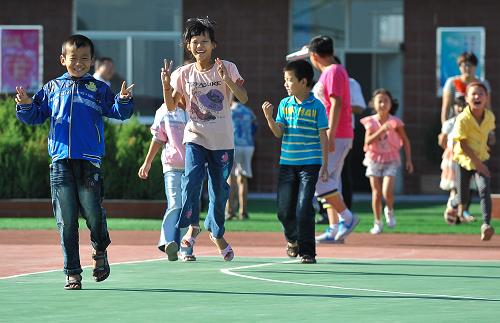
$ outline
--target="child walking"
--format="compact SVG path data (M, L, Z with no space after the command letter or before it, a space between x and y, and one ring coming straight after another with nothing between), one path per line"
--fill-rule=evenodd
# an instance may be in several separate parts
M312 66L304 60L288 62L284 69L284 84L289 96L280 101L275 122L273 118L274 106L267 101L263 103L262 108L269 127L274 135L278 138L282 138L277 198L278 208L278 217L283 226L285 237L287 241L287 256L292 257L301 256L301 262L305 264L316 263L315 224L315 212L312 203L319 175L324 183L328 178L328 151L326 130L329 126L325 108L319 100L315 98L311 91L314 73Z
M80 264L79 247L78 217L79 213L83 216L90 231L90 238L93 249L93 278L98 282L105 280L110 272L106 249L110 243L105 213L102 204L103 193L102 188L101 161L104 154L104 131L103 116L123 120L130 118L133 112L132 91L133 83L129 88L123 81L120 93L115 96L104 82L96 80L88 73L94 61L94 47L91 40L81 35L72 35L63 42L60 62L67 69L67 73L47 83L30 99L22 87L16 87L17 93L15 98L17 119L30 125L41 124L50 117L50 131L48 141L48 151L52 161L50 168L50 179L53 211L59 231L64 259L64 272L66 276L65 289L74 290L81 289L82 269Z
M186 111L179 107L172 111L168 111L166 106L163 104L156 112L154 121L151 127L151 132L153 136L149 149L143 164L139 169L138 176L142 179L147 179L152 162L158 151L162 151L161 156L164 178L167 207L163 218L158 248L167 254L169 261L177 261L180 241L180 231L176 226L180 215L182 203L181 179L184 172L185 154L185 148L182 142L184 130L188 120L188 116ZM185 261L195 261L196 257L193 254L193 247L181 248L181 258Z
M481 227L481 240L486 241L490 240L494 233L494 228L490 225L491 217L491 190L490 185L491 177L491 173L488 167L489 156L488 138L495 128L495 117L491 110L487 109L488 99L488 92L487 88L483 83L477 82L471 82L466 89L466 101L468 105L464 110L457 118L453 132L453 139L455 143L453 150L454 154L453 158L456 163L456 173L459 174L457 185L457 194L447 207L447 212L451 213L454 209L458 211L458 218L463 217L464 206L469 199L470 180L473 176L477 186L480 199L481 211L483 218L483 223Z
M396 221L394 214L394 197L393 193L395 178L398 169L401 163L399 151L402 145L405 153L405 168L409 173L413 173L413 165L411 157L411 146L402 121L394 115L399 104L393 98L390 92L385 89L378 89L373 92L372 101L376 114L362 119L360 121L366 129L364 150L366 155L363 164L367 166L366 175L369 178L372 191L372 208L374 216L374 226L370 229L370 233L375 234L380 234L383 230L383 223L381 218L382 208L382 196L385 200L384 213L387 225L391 228L395 227Z
M231 172L234 152L234 143L230 104L232 94L243 104L248 101L247 93L243 85L244 80L240 75L236 66L230 62L212 58L212 52L217 46L214 29L214 23L207 18L192 18L187 21L183 38L187 51L194 57L195 62L181 67L178 72L170 77L170 66L166 62L161 74L165 104L169 110L174 110L181 99L185 101L190 120L186 126L183 141L186 145L185 172L182 178L182 205L181 214L177 224L179 228L189 227L181 242L181 246L190 247L194 245L196 237L200 233L199 220L200 207L199 198L204 178L208 170L209 207L204 227L210 232L210 238L216 245L224 260L229 261L233 259L234 253L228 242L224 239L225 207L229 194L229 186L226 181Z

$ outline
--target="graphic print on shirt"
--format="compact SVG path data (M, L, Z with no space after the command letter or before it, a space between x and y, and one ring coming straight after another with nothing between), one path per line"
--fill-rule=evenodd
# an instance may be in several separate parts
M222 111L223 107L224 96L219 90L215 89L210 89L207 93L203 93L198 90L193 90L193 97L196 99L191 102L191 108L194 114L200 122L205 122L217 119L216 113Z

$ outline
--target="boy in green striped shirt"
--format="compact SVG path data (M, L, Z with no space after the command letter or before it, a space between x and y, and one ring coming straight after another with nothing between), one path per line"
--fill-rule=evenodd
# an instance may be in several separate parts
M314 74L312 66L304 60L288 62L284 69L284 85L289 95L279 103L276 120L273 119L274 106L267 101L263 103L262 108L270 129L277 138L282 138L278 186L278 218L282 224L287 242L287 254L291 257L301 256L301 263L315 263L316 250L315 239L315 226L314 211L312 203L318 176L325 182L328 177L327 167L328 163L327 138L328 121L323 104L310 93Z

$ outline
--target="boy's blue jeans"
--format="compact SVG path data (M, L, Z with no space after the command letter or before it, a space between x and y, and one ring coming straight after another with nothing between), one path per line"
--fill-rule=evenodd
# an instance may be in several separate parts
M79 229L78 218L80 212L83 217L90 231L90 237L93 249L104 252L111 242L108 234L105 212L102 206L103 185L101 169L90 162L85 160L69 159L55 161L50 167L50 179L53 211L61 238L61 243L64 259L64 271L66 275L73 275L82 273L79 254Z
M182 200L181 179L184 172L183 170L170 170L164 173L164 177L165 191L167 203L167 208L164 214L158 247L163 252L167 243L174 241L178 244L180 244L180 231L176 226L179 219L182 205ZM193 255L193 247L185 248L181 247L182 252L187 255Z
M223 237L225 231L224 226L225 219L224 217L225 207L229 194L230 188L227 183L227 179L231 172L233 162L234 150L209 150L200 145L192 143L186 143L185 172L182 178L182 206L181 215L178 224L178 228L184 228L190 225L199 226L200 200L200 195L204 178L208 170L208 182L209 202L208 213L204 224L206 229L211 232L214 237L218 239Z
M300 256L308 255L311 256L316 256L315 232L315 212L313 206L313 201L316 185L321 165L300 165L296 166L290 165L280 165L279 172L277 201L278 205L278 218L282 224L285 237L288 242L298 242Z

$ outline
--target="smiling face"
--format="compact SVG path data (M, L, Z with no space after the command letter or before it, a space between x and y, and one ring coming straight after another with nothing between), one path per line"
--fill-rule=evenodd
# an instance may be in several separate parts
M212 52L216 45L214 42L212 42L207 32L205 32L197 36L192 36L192 37L187 45L187 49L193 56L197 62L202 62L207 61L211 59Z
M93 63L91 52L91 48L88 46L82 46L78 48L74 45L66 45L65 50L65 54L60 56L60 60L62 65L66 67L69 74L73 77L78 78L83 77L87 73L88 73Z
M382 117L386 117L389 113L391 108L391 100L389 96L387 94L383 93L378 93L373 99L373 104L374 108L378 115Z
M288 95L295 95L293 96L302 95L304 92L308 92L307 84L307 80L303 79L299 81L294 72L295 71L284 71L284 86L287 91Z
M488 95L486 91L482 86L478 85L473 85L468 87L466 99L467 102L472 111L481 111L485 109L487 103Z

